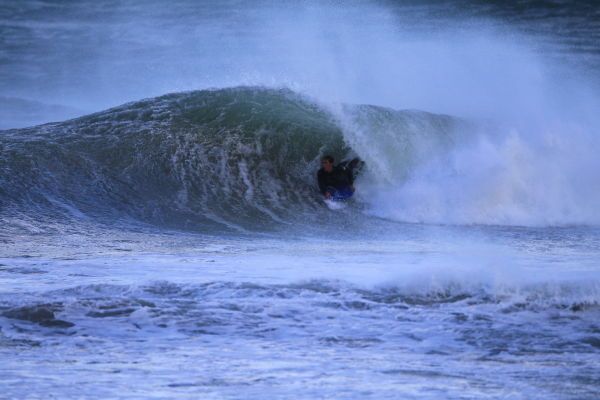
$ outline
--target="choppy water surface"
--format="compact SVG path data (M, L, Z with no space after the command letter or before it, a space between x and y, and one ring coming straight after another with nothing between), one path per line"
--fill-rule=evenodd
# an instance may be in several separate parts
M0 128L0 192L0 387L3 398L73 398L474 399L483 398L596 399L600 397L600 187L598 96L598 6L593 2L468 2L459 7L453 2L285 3L179 2L169 7L154 2L138 3L8 1L0 9ZM357 156L365 161L353 202L337 212L325 207L315 187L315 173L325 153L340 159Z
M61 397L190 397L245 398L249 396L284 398L312 397L409 398L595 398L598 394L599 319L597 265L600 236L597 230L571 228L551 230L434 227L399 224L394 233L366 238L358 232L343 238L285 237L225 238L191 234L134 233L108 230L78 235L66 240L41 234L8 246L10 257L0 258L2 380L5 396L18 398L59 392Z

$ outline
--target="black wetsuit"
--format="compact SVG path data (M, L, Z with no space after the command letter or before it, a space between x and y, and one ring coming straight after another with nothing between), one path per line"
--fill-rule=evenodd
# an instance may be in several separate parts
M343 162L334 167L332 171L328 173L322 167L317 173L319 189L322 194L324 194L333 190L342 190L351 188L354 180L353 173L353 168L354 164L350 162Z

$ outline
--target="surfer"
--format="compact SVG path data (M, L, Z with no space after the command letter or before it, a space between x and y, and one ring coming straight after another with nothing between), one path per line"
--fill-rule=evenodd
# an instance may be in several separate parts
M334 167L334 158L328 154L322 158L321 163L322 168L317 173L319 189L326 199L339 200L345 200L350 198L353 194L355 190L354 185L354 169L358 166L361 161L357 158L350 161L345 161Z

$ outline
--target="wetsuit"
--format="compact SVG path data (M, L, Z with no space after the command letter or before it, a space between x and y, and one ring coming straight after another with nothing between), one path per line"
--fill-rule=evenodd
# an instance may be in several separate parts
M319 170L317 175L320 192L324 195L329 192L334 199L345 199L351 197L354 191L353 186L354 177L353 176L353 169L356 164L355 162L343 162L334 167L332 171L328 173L322 168Z

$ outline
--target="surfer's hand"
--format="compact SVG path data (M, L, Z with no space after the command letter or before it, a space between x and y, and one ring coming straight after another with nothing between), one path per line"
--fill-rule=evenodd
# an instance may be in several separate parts
M330 199L331 197L331 193L329 192L325 192L324 196L326 200L327 199Z

